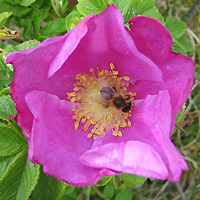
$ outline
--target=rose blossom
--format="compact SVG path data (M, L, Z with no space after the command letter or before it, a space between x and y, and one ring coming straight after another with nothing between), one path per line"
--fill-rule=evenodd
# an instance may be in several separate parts
M16 120L29 144L29 159L34 163L44 165L43 172L75 186L85 186L97 183L104 176L116 175L122 172L160 179L168 179L173 182L178 181L183 170L188 170L186 162L170 140L175 123L175 116L186 100L192 88L194 65L193 61L183 55L171 52L172 39L168 31L158 20L147 17L137 16L129 20L130 29L125 28L122 13L112 4L103 12L97 15L90 15L83 20L72 30L63 36L49 38L36 47L31 49L10 53L6 61L14 65L14 80L10 85L12 97L16 104L17 113ZM125 101L122 107L117 108L113 100L117 95ZM122 111L128 101L131 110ZM108 95L113 95L112 100L106 97L108 89Z

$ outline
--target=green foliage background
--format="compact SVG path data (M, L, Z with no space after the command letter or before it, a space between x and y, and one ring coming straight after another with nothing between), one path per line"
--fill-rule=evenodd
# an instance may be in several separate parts
M182 199L196 200L200 199L200 154L199 150L200 144L200 40L200 13L197 7L190 9L194 4L195 0L179 0L175 1L169 0L162 1L148 0L79 0L77 5L75 0L0 0L0 40L0 72L0 200L25 200L29 198L36 200L53 200L100 199L128 200L135 199L156 199L171 199L175 200ZM163 24L171 33L174 43L172 50L190 57L195 60L196 66L194 87L186 105L182 108L176 119L178 126L175 130L172 139L175 144L183 155L189 166L190 172L184 172L179 183L171 183L168 181L152 180L128 174L123 174L113 177L104 177L96 186L78 188L70 186L52 177L47 176L43 173L42 166L36 165L35 167L27 158L27 153L28 145L25 139L15 121L10 121L10 116L16 115L15 105L10 96L9 91L9 84L13 78L13 69L11 65L5 65L5 57L11 52L31 48L36 46L45 39L57 35L61 35L69 31L81 21L85 17L90 14L97 14L103 11L108 5L114 3L123 14L126 26L129 19L134 16L140 15L152 17L160 20ZM183 129L188 135L184 134Z

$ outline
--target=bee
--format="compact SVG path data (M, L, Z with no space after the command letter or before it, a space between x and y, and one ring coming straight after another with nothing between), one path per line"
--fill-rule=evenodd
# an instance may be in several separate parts
M106 100L106 103L103 105L107 108L111 103L118 109L122 110L124 112L129 112L132 106L132 104L130 100L130 95L128 94L122 95L118 93L115 86L111 86L106 80L100 78L99 77L98 82L101 88L100 93L101 97L105 100Z

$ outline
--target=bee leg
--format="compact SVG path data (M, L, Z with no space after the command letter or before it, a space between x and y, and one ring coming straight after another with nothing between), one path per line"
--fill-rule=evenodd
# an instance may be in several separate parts
M130 95L126 94L125 96L127 101L128 100L130 99Z

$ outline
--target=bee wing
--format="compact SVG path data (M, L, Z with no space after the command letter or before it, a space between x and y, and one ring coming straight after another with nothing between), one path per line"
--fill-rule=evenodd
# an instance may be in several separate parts
M108 82L105 80L101 78L98 78L98 82L101 88L108 86L110 86Z
M100 93L102 97L106 100L111 100L114 96L116 92L109 83L105 80L101 78L99 78L98 81L99 84L101 89L100 88Z

